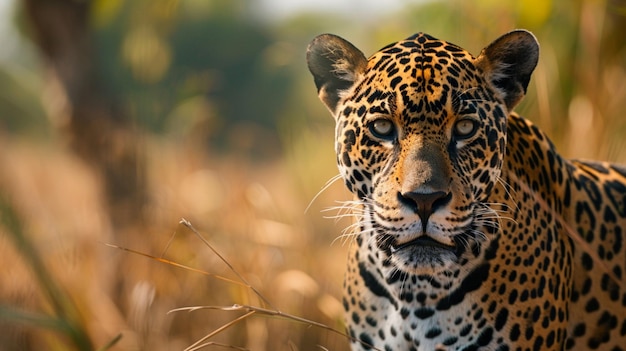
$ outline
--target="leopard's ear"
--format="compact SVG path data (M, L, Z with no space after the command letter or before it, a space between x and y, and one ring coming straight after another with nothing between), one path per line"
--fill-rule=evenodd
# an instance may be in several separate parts
M341 97L341 93L351 87L360 74L364 72L366 67L367 61L363 53L353 45L347 41L337 36L330 34L323 34L312 40L307 49L307 61L308 67L314 78L315 83L318 90L319 97L334 115L338 103Z
M527 87L532 73L538 62L539 50L539 45L534 35L528 31L524 30L515 30L501 36L485 48L481 53L477 59L477 66L483 70L487 80L491 82L496 89L501 93L509 111L513 109L526 93Z

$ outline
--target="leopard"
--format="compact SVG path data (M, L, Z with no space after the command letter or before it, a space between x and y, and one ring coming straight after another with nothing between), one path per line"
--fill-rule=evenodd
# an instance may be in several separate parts
M309 43L305 57L320 99L334 117L336 160L341 178L354 197L344 205L354 218L348 238L348 260L343 289L346 331L352 350L466 350L626 350L626 167L615 163L564 158L541 128L513 111L527 92L531 76L539 60L539 42L528 30L517 29L500 36L475 56L463 48L421 32L382 48L368 58L349 41L332 34L320 34Z

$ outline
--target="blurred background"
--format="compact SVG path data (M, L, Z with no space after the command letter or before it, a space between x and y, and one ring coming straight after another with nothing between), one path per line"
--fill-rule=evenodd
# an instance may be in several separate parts
M526 98L517 110L546 130L564 156L626 162L626 3L622 0L413 1L259 0L0 0L0 350L182 350L188 348L270 350L348 350L346 338L322 328L258 312L240 319L246 312L215 309L167 313L173 309L189 306L227 306L241 304L281 311L343 331L341 289L347 244L337 239L350 221L324 218L336 214L337 201L351 199L340 180L316 195L337 172L333 147L333 120L320 102L305 63L305 49L311 38L328 31L348 39L368 55L387 44L421 31L457 44L477 55L484 46L512 28L533 30L541 44L541 57ZM254 292L187 226L178 223L184 217L259 294ZM203 271L180 268L163 260Z

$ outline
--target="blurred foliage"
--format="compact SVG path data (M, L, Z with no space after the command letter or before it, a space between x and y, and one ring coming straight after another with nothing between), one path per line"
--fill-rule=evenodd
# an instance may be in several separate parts
M9 132L32 134L38 137L43 137L51 132L44 108L39 98L41 93L42 84L41 79L38 75L33 73L32 67L23 67L12 62L3 62L0 66L0 133Z
M626 6L622 0L408 1L400 10L341 13L319 10L274 19L271 7L261 15L258 10L265 0L92 0L91 20L100 76L141 132L139 145L146 160L143 170L150 195L147 223L137 223L133 248L157 255L169 246L168 257L181 263L221 274L225 271L203 245L182 234L167 243L181 216L190 219L252 284L285 311L341 328L340 286L344 266L343 247L329 244L339 235L342 227L322 218L318 211L350 197L338 182L320 195L307 215L302 213L326 180L337 174L333 151L334 122L319 100L305 63L305 47L314 36L330 31L351 41L367 55L388 44L421 30L466 48L475 55L496 37L516 27L532 30L541 43L541 57L525 100L516 110L545 129L566 156L626 161L626 120L622 117L626 104ZM94 243L111 241L110 228L102 211L99 180L64 148L53 112L60 102L45 70L28 39L28 29L16 5L12 30L0 60L0 185L23 223L25 236L31 236L46 266L81 309L94 345L103 345L124 330L118 349L183 349L214 329L234 319L233 315L204 312L167 315L169 309L195 304L257 303L246 289L131 256L124 272L113 272L107 263L121 260L119 254ZM330 337L327 332L276 320L252 319L221 335L220 342L260 350L317 350L317 343L334 350L346 349L345 339ZM18 293L6 290L17 285L0 284L0 301L17 304L38 298L29 282L22 282ZM7 257L8 245L0 234L0 256L17 260L19 252ZM120 294L127 305L113 306L107 294ZM4 276L25 278L26 274L11 272ZM41 348L52 344L48 333Z
M173 131L186 132L194 130L212 141L211 147L224 146L239 148L249 152L277 152L278 146L275 126L294 86L293 73L284 67L290 61L289 52L279 52L284 49L273 37L270 29L239 9L246 3L239 1L174 1L170 0L119 2L110 3L104 0L97 2L94 12L99 53L104 77L112 90L122 96L140 125L155 132Z

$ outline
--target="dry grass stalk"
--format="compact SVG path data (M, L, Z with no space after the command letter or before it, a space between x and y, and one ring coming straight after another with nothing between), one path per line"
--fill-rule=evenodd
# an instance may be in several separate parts
M370 347L374 350L380 350L359 340L352 338L344 332L322 323L311 320L281 311L272 304L262 293L246 280L244 276L240 273L234 267L219 251L215 249L207 239L203 237L197 229L187 220L183 218L179 223L185 226L197 236L229 269L236 276L239 281L231 279L196 268L185 265L163 258L167 250L167 247L160 258L149 254L111 244L105 244L108 246L142 256L146 257L152 260L170 265L187 270L230 283L239 285L251 290L267 307L263 307L250 305L236 304L229 306L198 306L182 307L170 310L167 314L184 311L191 312L203 310L240 311L245 313L217 328L187 347L184 351L195 351L206 347L215 346L223 347L238 350L249 350L242 347L215 342L209 340L229 328L253 316L272 317L276 317L288 321L295 322L322 329L341 336L353 341L358 341ZM291 345L292 348L296 346ZM318 347L325 349L321 346Z

